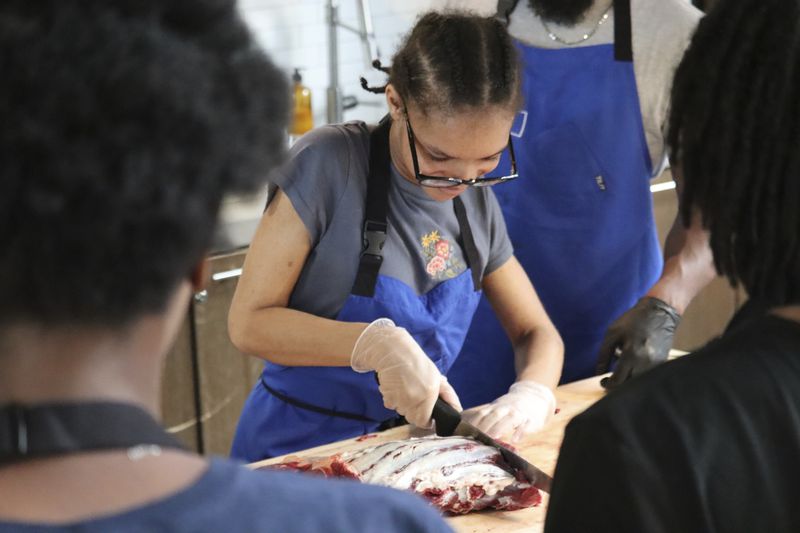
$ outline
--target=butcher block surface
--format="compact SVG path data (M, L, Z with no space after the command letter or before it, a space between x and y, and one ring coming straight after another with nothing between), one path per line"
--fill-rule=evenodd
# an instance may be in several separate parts
M605 392L600 385L600 377L595 377L557 387L555 393L558 411L547 425L540 431L515 445L519 454L532 463L552 475L554 471L560 446L566 425L570 419L584 410L603 396ZM548 494L543 493L543 503L537 507L514 511L485 511L447 518L448 522L454 530L460 533L496 533L527 532L534 533L543 531ZM291 455L310 457L322 457L355 450L389 441L426 435L430 433L404 426L371 435L367 438L362 437L338 442L297 452ZM286 456L282 456L252 464L253 468L282 462Z

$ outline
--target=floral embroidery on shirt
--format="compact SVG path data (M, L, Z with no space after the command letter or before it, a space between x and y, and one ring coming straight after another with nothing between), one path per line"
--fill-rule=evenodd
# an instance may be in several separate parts
M453 253L452 246L450 241L441 237L438 230L435 230L422 236L421 241L423 254L426 260L426 271L431 278L438 281L441 280L451 279L457 276L465 270L465 266L459 258Z

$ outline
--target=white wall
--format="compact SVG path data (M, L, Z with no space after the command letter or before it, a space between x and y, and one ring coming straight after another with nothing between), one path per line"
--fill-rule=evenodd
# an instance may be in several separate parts
M312 90L312 104L315 126L326 123L326 92L328 85L328 44L325 0L240 0L239 5L245 19L250 25L256 37L278 65L290 75L294 67L302 67L303 82ZM375 123L385 112L383 95L373 95L360 88L359 76L365 76L372 85L385 83L385 76L365 65L361 44L352 32L339 28L339 78L343 95L356 95L360 101L368 102L344 113L345 120L357 119ZM411 28L418 14L431 8L437 0L371 0L370 4L375 32L382 61L387 65L405 33ZM341 20L354 27L358 26L355 0L339 0L339 11Z

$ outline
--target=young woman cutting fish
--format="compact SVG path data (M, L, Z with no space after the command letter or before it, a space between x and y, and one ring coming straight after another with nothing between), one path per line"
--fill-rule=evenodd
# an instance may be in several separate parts
M228 318L231 338L240 350L266 359L265 369L245 405L233 445L233 456L253 461L390 427L400 414L415 426L428 426L434 401L440 396L458 408L458 396L444 377L459 352L482 292L488 296L516 349L518 380L507 393L485 408L466 415L489 434L519 437L539 428L554 410L553 388L559 380L563 356L563 345L522 268L514 257L501 213L490 187L518 178L514 170L508 175L492 174L504 152L514 161L511 127L521 99L516 52L504 27L494 19L456 13L430 13L421 17L393 59L387 85L377 90L385 93L390 114L376 127L357 122L327 126L307 134L294 146L290 161L271 177L276 188L252 243Z

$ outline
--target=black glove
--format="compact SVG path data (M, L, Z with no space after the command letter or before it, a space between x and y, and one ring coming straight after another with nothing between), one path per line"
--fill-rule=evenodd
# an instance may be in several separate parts
M672 344L673 337L681 317L675 309L663 301L653 297L642 297L637 304L625 313L610 326L601 345L597 366L597 374L608 373L613 356L618 356L619 360L612 375L602 380L601 385L607 388L614 388L633 376L638 375L664 361L667 357Z

